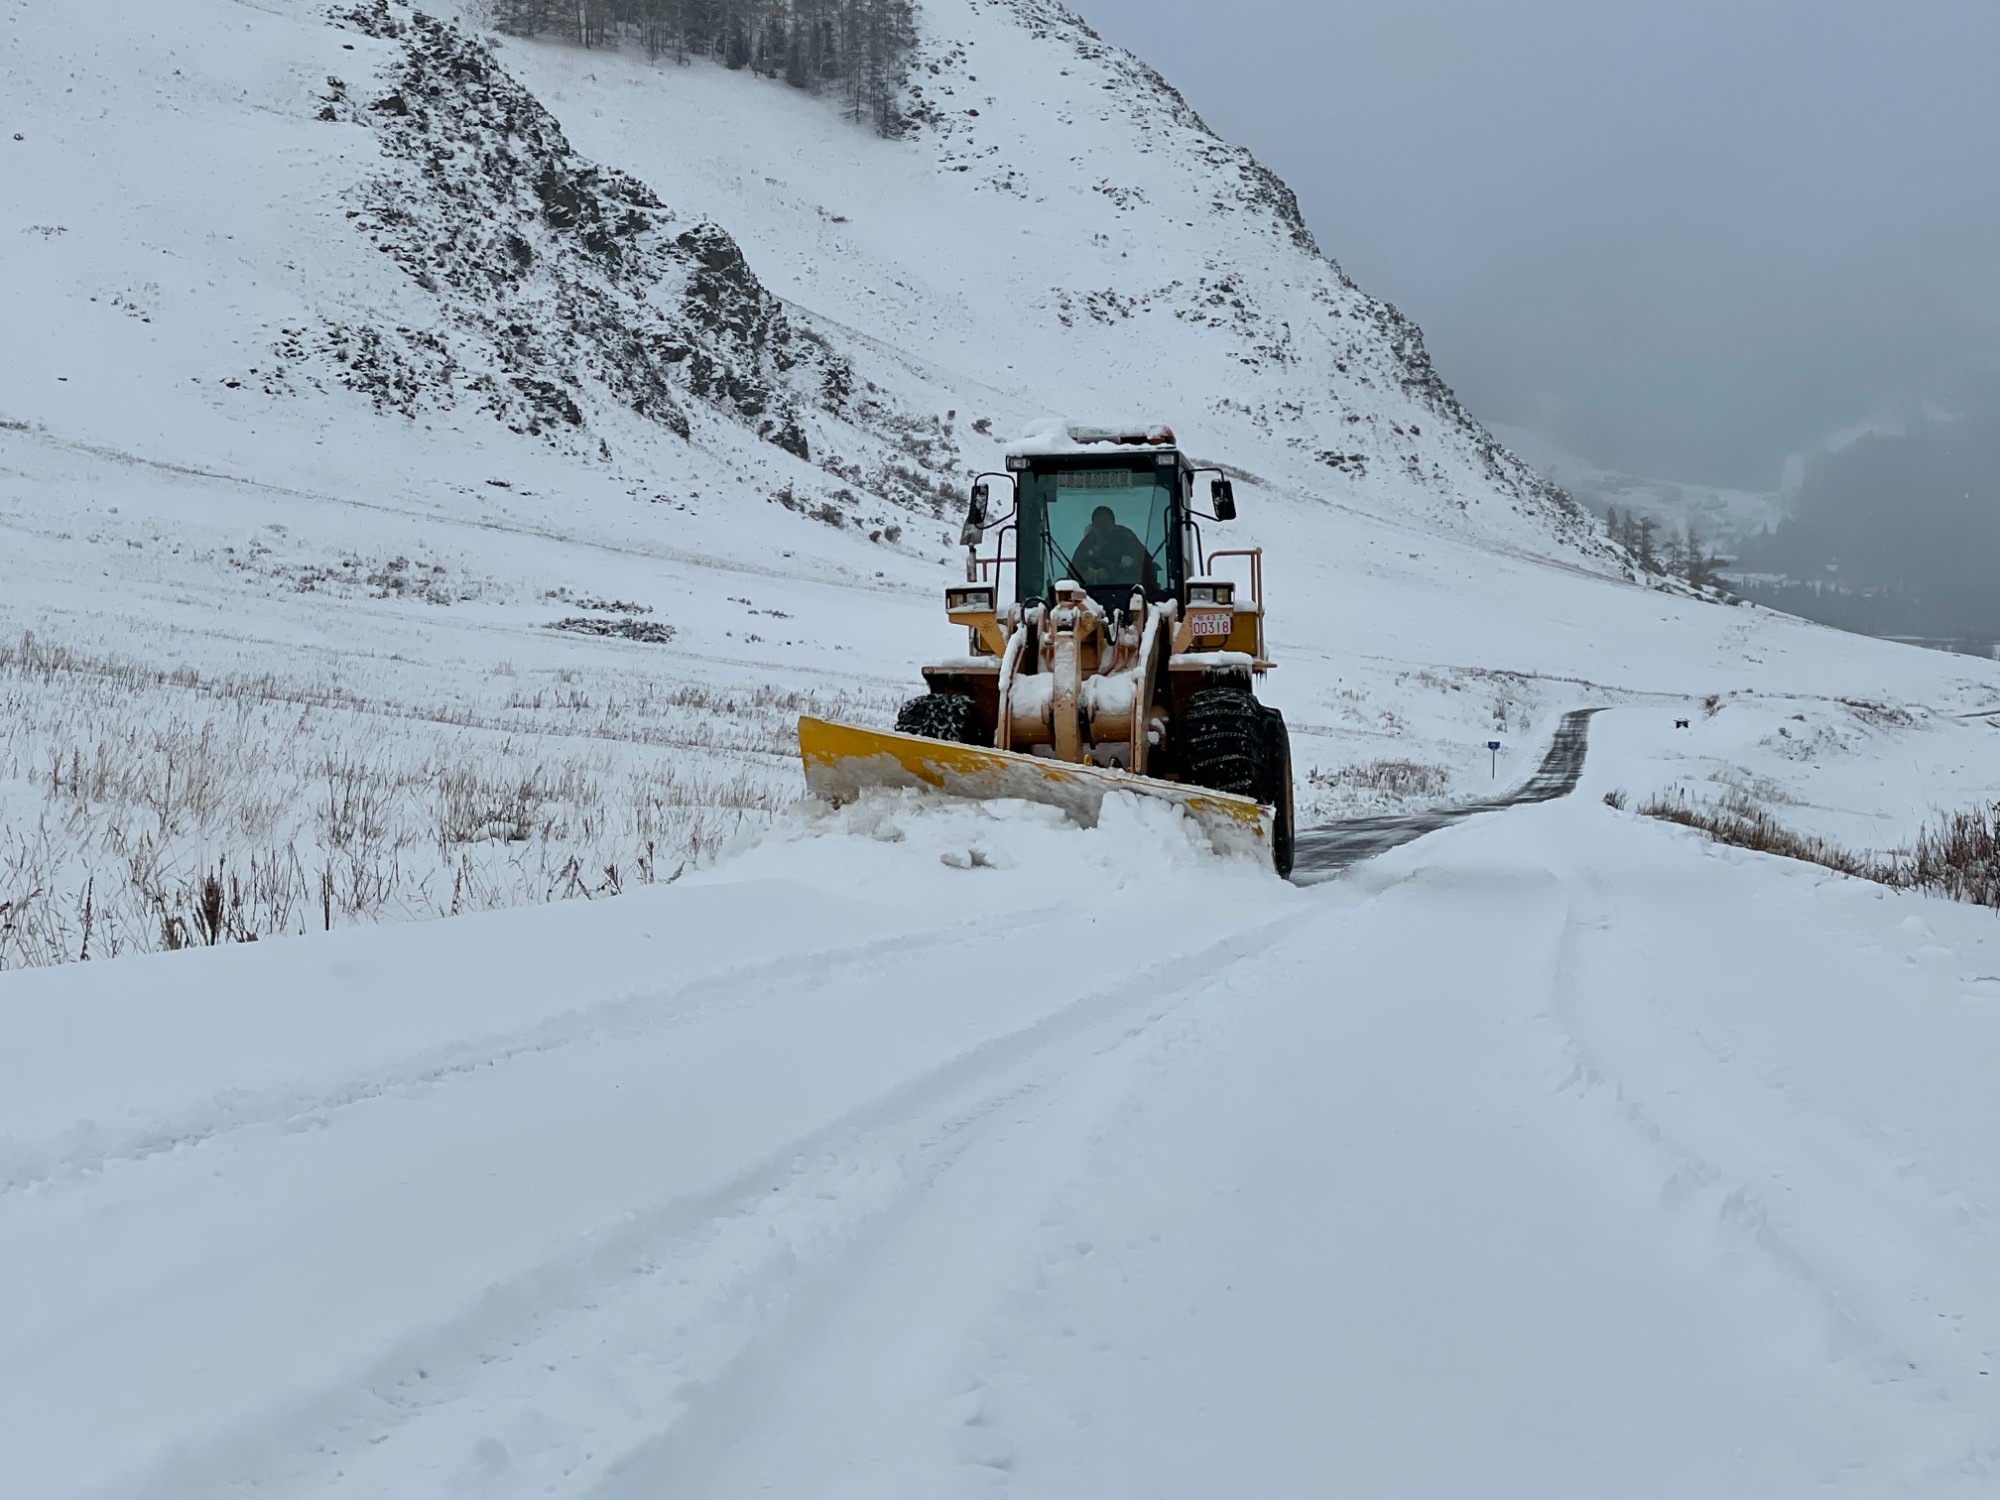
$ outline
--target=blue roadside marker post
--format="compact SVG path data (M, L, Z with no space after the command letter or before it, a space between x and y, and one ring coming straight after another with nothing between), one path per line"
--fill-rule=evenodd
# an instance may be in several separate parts
M1491 757L1490 779L1497 779L1497 751L1501 746L1501 742L1497 740L1489 740L1487 744Z

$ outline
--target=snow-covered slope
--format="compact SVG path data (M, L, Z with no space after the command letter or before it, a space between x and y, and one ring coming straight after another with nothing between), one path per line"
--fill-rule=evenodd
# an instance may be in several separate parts
M1023 419L1056 412L1144 411L1173 419L1199 450L1307 503L1326 499L1543 551L1590 543L1561 495L1474 424L1431 365L1415 325L1355 287L1312 241L1289 189L1245 152L1216 139L1164 80L1049 0L935 0L924 7L907 139L884 142L840 125L827 102L718 68L657 65L639 55L510 42L499 55L567 120L580 149L652 181L667 198L728 225L770 286L829 325L885 347L886 381L917 387L1005 437Z

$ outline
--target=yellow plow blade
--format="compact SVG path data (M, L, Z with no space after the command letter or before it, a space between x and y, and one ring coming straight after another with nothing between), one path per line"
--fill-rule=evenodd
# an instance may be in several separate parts
M1177 805L1200 826L1217 851L1248 851L1271 856L1271 813L1249 798L1133 775L1117 769L1061 762L1024 754L800 717L800 748L807 785L814 795L836 805L853 801L870 788L914 788L975 800L1017 798L1057 807L1081 826L1094 827L1105 796L1121 791Z

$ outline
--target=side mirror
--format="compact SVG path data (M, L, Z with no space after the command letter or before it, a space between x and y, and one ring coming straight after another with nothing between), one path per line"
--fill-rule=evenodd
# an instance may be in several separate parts
M1226 477L1217 479L1212 482L1211 496L1214 519L1221 522L1234 521L1237 513L1233 493L1233 482Z
M975 547L981 543L988 518L989 485L985 480L979 480L973 485L968 513L961 532L960 545Z

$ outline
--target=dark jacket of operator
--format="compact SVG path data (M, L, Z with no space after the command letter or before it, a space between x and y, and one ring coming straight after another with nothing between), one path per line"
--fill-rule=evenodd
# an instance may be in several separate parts
M1100 505L1093 513L1090 525L1069 559L1076 581L1088 587L1138 585L1150 589L1158 587L1152 556L1137 534L1117 521L1111 507Z

